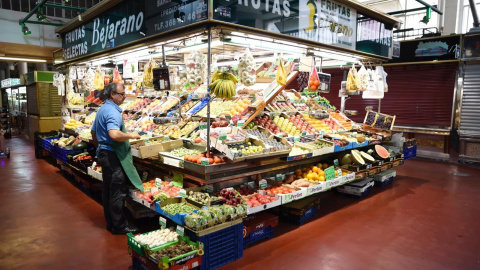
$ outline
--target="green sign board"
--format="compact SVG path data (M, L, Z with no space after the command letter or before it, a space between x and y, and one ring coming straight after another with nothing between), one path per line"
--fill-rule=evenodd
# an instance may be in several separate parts
M62 41L63 55L66 60L84 56L148 37L191 24L207 19L207 1L196 1L192 0L182 1L160 0L155 1L151 0L126 0L88 21L83 25L73 30L62 35Z
M390 57L392 54L392 29L386 29L385 24L376 20L368 18L358 19L357 32L356 50L378 55L386 57Z

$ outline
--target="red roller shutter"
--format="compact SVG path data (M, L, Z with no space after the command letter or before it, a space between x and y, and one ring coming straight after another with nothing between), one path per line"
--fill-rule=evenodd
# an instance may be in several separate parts
M396 116L395 125L431 126L450 127L455 82L458 63L429 64L421 64L397 66L384 66L385 70L388 74L387 78L387 82L389 89L381 103L381 112L387 114ZM363 122L365 115L365 106L373 106L374 110L378 111L378 101L374 100L365 100L358 96L353 96L346 101L346 110L357 110L360 114L352 117L352 121ZM338 96L338 90L343 77L343 70L337 69L328 69L323 72L332 74L331 91L329 94L321 94L340 110L340 99Z

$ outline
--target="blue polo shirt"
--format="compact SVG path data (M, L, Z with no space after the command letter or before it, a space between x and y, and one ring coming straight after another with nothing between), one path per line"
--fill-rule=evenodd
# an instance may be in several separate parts
M122 113L122 109L111 100L107 100L105 104L101 106L96 115L92 128L96 133L97 140L99 144L99 150L103 149L105 150L114 151L112 145L114 141L108 136L108 131L114 129L118 130L122 130L123 121L121 111Z

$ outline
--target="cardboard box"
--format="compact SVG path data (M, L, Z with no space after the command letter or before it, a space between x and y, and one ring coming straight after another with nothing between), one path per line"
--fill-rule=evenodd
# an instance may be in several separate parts
M163 143L166 137L162 136L157 136L159 137L154 137L144 140L131 141L130 143L132 148L131 150L133 156L138 157L143 159L146 158L154 157L158 156L158 152L160 152L162 148L161 143ZM134 147L138 148L139 149L135 149Z
M274 196L277 200L276 201L261 205L255 207L251 207L247 205L247 213L248 215L260 212L271 208L276 207L282 204L282 199L278 194Z
M370 189L374 184L374 182L373 178L368 178L363 180L347 184L337 188L337 191L347 194L358 196L362 196L368 193Z
M338 177L328 181L326 181L326 185L327 189L330 189L335 187L340 186L343 184L343 180L344 181L342 176L340 176Z
M126 208L130 211L132 215L135 219L147 217L153 217L159 214L152 210L144 207L145 206L139 205L140 204L133 202L128 201L130 200L126 200L125 203Z
M314 142L308 143L298 143L296 144L300 144L306 148L310 148L312 152L312 156L316 156L323 155L327 154L332 153L335 151L335 146L333 142L328 141L320 139L316 140L317 141L325 143L327 143L331 146L319 149L315 149Z
M319 193L325 191L327 188L327 182L323 181L324 182L317 182L319 183L315 185L307 188L307 194L305 195L309 196L313 194Z
M387 170L378 174L374 177L373 176L374 181L378 182L382 182L387 181L391 178L394 178L396 175L396 171L394 170Z
M309 153L301 155L292 156L288 156L287 159L287 161L297 160L312 157L313 155L313 153L312 153L310 148L307 148L301 145L303 144L296 143L295 142L294 147L299 147L305 150L309 151Z
M163 210L162 208L169 204L180 203L185 203L197 209L193 212L197 212L199 208L193 205L188 203L185 199L186 198L170 198L159 202L155 202L155 211L168 218L180 225L185 226L185 218L188 213L178 213L174 215L164 211Z

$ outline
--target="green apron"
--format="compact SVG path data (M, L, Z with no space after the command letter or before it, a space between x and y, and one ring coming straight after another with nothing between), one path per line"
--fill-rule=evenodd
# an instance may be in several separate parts
M131 152L131 148L129 140L122 142L114 142L112 146L124 170L130 181L135 187L143 192L143 185L139 175L133 163L133 158ZM122 122L122 132L127 133L123 123Z

